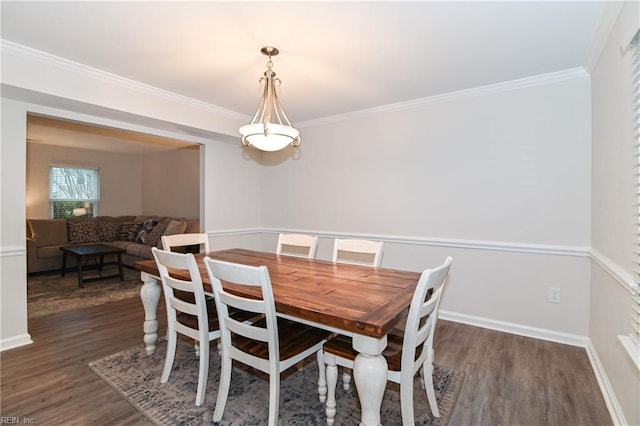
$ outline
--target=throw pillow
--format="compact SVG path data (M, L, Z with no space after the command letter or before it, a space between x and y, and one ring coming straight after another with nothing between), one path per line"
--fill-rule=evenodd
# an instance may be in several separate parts
M94 242L98 242L99 238L95 219L85 220L87 221L73 222L67 222L68 238L70 244L76 244Z
M146 220L138 230L135 240L138 243L144 244L146 240L154 228L158 223L158 221L152 220Z
M132 222L127 221L127 222L121 222L117 240L122 241L135 241L135 231L137 228L136 222L130 221Z
M158 223L146 237L143 244L151 246L157 246L161 245L161 238L166 230L166 225L162 223Z
M114 222L110 222L102 220L97 220L97 228L98 236L100 241L106 242L117 241L120 229L120 224Z
M165 229L164 235L170 235L181 234L185 232L187 225L186 221L183 221L171 220L167 226L166 227L166 231Z

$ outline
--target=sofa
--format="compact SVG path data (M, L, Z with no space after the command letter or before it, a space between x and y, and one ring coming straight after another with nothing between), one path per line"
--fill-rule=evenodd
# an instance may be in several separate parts
M154 246L161 248L161 236L183 233L195 233L200 232L199 219L195 219L149 216L100 216L95 218L27 219L27 272L31 274L45 271L60 270L62 259L61 246L80 244L91 244L102 243L118 247L126 250L122 255L122 265L133 267L136 261L154 259L151 250ZM75 260L70 258L67 267L73 267Z

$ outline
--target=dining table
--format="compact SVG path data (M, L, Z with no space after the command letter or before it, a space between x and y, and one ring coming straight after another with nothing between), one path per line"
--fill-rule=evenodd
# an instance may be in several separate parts
M407 316L413 294L421 274L416 272L295 257L239 248L195 254L207 294L212 291L203 260L206 256L218 260L254 266L266 266L271 280L277 314L286 318L352 337L353 349L359 353L354 361L353 376L361 406L361 426L379 426L382 400L387 381L387 363L382 353L387 344L387 334ZM140 271L143 283L140 292L145 314L143 327L146 352L150 354L154 353L158 334L157 309L161 293L161 285L157 266L154 260L136 262L135 266ZM225 287L232 286L229 290L250 297L248 288L224 283Z

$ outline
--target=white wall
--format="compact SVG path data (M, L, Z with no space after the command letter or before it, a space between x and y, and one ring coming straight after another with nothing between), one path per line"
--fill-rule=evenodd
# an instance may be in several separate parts
M420 270L442 261L450 253L454 258L451 279L441 306L453 318L584 345L588 329L590 212L590 86L586 72L561 81L513 89L482 92L476 96L450 100L414 108L302 129L303 143L300 158L264 168L262 227L269 229L294 229L322 234L318 253L328 259L332 235L359 235L388 241L382 265ZM561 288L562 304L548 303L548 287Z
M144 156L142 160L142 187L139 196L141 203L142 214L175 217L200 218L200 162L199 158L200 152L199 146L190 148L174 149Z
M205 194L203 206L206 230L216 236L211 248L234 246L234 241L248 242L251 246L239 245L248 248L260 248L259 244L260 238L254 234L259 231L261 224L262 205L260 184L262 171L259 163L246 156L239 143L234 144L218 144L210 146L205 146L204 165L204 188Z
M589 81L585 73L583 78L558 83L446 102L329 125L302 129L304 141L301 159L265 169L264 206L264 226L312 227L319 230L519 243L589 246Z
M614 402L612 409L619 419L625 418L629 425L640 425L640 371L636 368L618 340L617 335L629 334L630 330L631 306L630 294L626 288L633 278L633 248L637 241L637 230L634 224L637 207L634 195L636 178L633 166L634 162L631 82L631 52L622 55L621 47L629 42L632 32L640 28L640 13L639 2L625 2L616 23L592 73L593 144L592 195L592 244L595 262L592 267L590 315L590 339L609 387L619 405Z
M68 148L34 143L27 143L27 174L26 213L28 218L49 218L49 209L48 196L49 178L48 174L50 165L62 165L100 168L100 201L98 214L115 216L122 215L135 215L142 214L142 156L110 153L85 149ZM198 205L196 200L196 209Z

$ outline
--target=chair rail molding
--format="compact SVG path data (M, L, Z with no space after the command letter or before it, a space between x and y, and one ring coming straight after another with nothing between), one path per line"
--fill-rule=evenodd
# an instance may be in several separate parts
M268 234L291 233L299 233L316 235L321 238L333 239L334 238L347 238L368 239L382 241L386 243L392 243L412 245L432 246L484 250L517 252L528 253L560 255L582 257L589 257L589 247L550 245L490 241L463 240L453 239L443 239L407 236L396 236L380 234L360 234L307 230L264 228L259 231Z
M241 235L258 234L263 232L261 228L239 228L237 229L227 229L223 230L207 231L208 236L212 237L229 236Z
M589 254L592 261L611 276L614 280L630 293L633 294L635 284L632 275L626 271L620 266L593 248L589 248Z
M22 256L26 255L26 248L23 246L0 246L0 257L5 257Z

